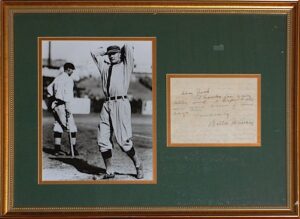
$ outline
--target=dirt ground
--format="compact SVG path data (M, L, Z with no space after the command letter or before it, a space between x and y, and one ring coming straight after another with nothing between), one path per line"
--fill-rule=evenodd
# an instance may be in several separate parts
M105 168L101 154L97 145L97 127L100 115L95 113L87 115L75 115L75 121L78 129L77 138L77 149L80 155L73 158L70 156L54 156L53 133L52 129L54 120L51 114L47 112L43 114L43 139L42 162L42 180L45 181L100 181L104 181L103 176L105 172ZM153 180L153 165L152 142L152 117L150 116L137 115L133 114L132 117L133 140L136 151L143 163L144 169L144 180ZM108 179L113 181L120 180L136 180L136 171L132 162L124 152L122 152L120 148L114 140L113 159L113 164L116 175L114 179ZM68 139L68 134L64 132L62 142L62 149L66 152L70 152L70 145Z

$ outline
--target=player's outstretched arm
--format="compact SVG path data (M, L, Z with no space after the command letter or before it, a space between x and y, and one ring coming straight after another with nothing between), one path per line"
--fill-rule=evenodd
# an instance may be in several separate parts
M95 55L91 50L90 53L90 54L92 58L96 65L98 65L98 61Z
M123 48L122 46L122 51L124 62L124 63L127 67L130 73L133 69L134 63L133 52L133 48L132 46L128 44L124 44Z
M105 50L104 52L103 47L102 47L98 48L98 49L94 51L90 51L90 54L100 73L103 71L103 66L104 68L105 62L103 57L105 54Z

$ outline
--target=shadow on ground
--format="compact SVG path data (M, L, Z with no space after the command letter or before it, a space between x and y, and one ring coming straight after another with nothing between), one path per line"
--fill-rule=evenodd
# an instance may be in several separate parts
M56 156L58 157L49 157L50 159L59 161L64 163L70 165L74 166L78 171L83 173L97 175L103 174L106 172L105 169L88 164L85 160L79 158L65 157L60 157ZM52 149L47 148L43 148L43 150L44 152L49 154L54 155L55 151Z

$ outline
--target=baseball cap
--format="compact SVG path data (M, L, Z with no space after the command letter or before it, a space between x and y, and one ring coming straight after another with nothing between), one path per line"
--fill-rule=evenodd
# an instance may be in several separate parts
M67 62L68 63L65 63L63 67L64 67L64 70L70 69L75 70L75 66L71 63Z
M111 46L110 45L107 49L107 52L104 54L107 55L114 53L117 53L121 51L120 47L115 45Z

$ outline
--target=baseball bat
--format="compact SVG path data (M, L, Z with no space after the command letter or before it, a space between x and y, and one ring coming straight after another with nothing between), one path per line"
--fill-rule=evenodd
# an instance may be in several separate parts
M69 134L69 141L70 145L71 153L72 158L74 158L74 147L72 143L72 139L71 132L72 131L68 130ZM67 116L66 120L67 124L66 124L68 128L69 120L69 119Z
M71 151L72 159L74 156L74 148L72 143L72 139L71 132L69 129L69 138Z

